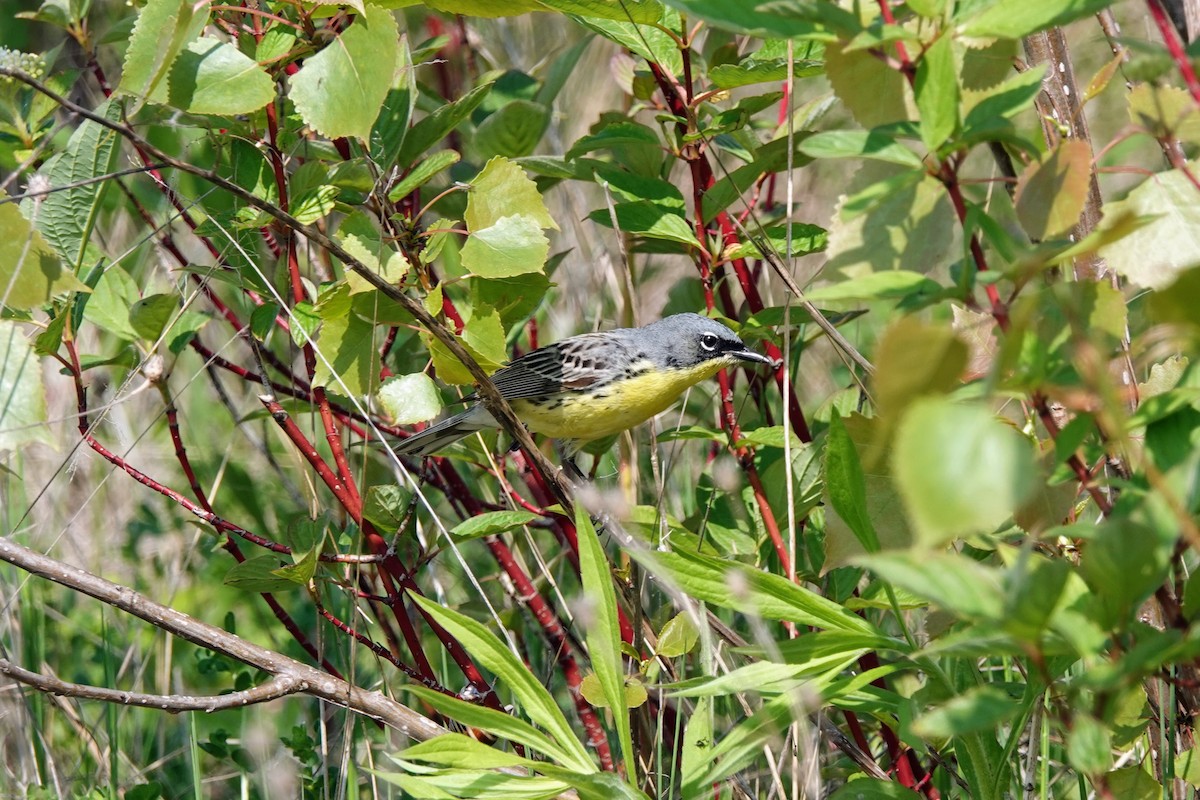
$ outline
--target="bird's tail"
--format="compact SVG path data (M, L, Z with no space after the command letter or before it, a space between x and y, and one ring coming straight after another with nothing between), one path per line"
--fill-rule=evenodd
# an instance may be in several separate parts
M444 420L400 441L393 449L397 454L404 455L426 456L477 431L497 426L495 421L482 405L477 405Z

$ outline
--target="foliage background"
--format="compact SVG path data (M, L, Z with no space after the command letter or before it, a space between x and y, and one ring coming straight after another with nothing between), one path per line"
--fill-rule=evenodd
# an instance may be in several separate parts
M211 35L251 63L227 82L190 75L211 97L185 94L189 4L2 4L35 17L0 26L0 46L46 56L36 75L80 107L102 114L106 83L148 145L214 176L164 168L166 189L139 173L61 192L62 203L2 205L5 359L0 374L3 535L299 660L328 666L486 744L453 737L420 746L340 707L297 697L237 710L179 714L7 688L0 698L4 792L17 796L497 796L579 796L1183 797L1195 794L1196 602L1196 304L1200 248L1189 158L1200 143L1190 54L1164 45L1158 2L911 2L903 4L543 2L535 14L487 3L204 6ZM380 375L432 372L446 384L473 380L410 310L350 274L322 234L418 301L490 372L508 353L588 330L715 306L754 345L787 355L777 381L747 374L697 388L656 424L600 449L580 504L604 524L564 511L525 454L505 454L507 437L466 444L434 464L400 464L361 444L354 398L390 433L424 395L377 396ZM263 683L265 674L6 565L0 631L4 660L72 682L160 694L214 695ZM69 158L83 179L144 164L128 142L106 153L103 134L7 77L0 163L10 196L33 189ZM1090 130L1052 122L1029 47L1060 32ZM872 374L842 355L760 252L734 258L763 225L771 246L786 252L785 222L795 222L787 273L875 366ZM242 541L249 565L233 571L226 538L178 500L194 482L220 517L289 549L278 557ZM726 231L696 222L703 158L716 181L749 174ZM513 729L418 687L414 679L536 725L556 746L513 747ZM301 238L212 176L280 206L313 227ZM385 538L433 607L384 597L410 574L379 560ZM79 278L47 286L25 272L32 246ZM316 63L332 71L306 96L295 70ZM260 403L262 372L281 386L278 408ZM481 664L490 698L463 676L463 659ZM132 64L137 15L157 21ZM275 593L298 637L255 595ZM90 416L80 431L75 378L86 387ZM448 101L481 100L447 125ZM425 164L427 184L395 190ZM357 99L347 77L366 68ZM434 621L467 649L455 654ZM318 460L342 474L323 482Z

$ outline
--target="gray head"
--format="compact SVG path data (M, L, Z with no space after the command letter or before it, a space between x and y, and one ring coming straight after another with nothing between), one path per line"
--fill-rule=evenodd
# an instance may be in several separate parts
M695 313L682 313L666 317L639 329L639 341L646 343L651 351L648 355L668 368L688 368L708 362L720 362L721 366L730 366L738 361L766 364L773 364L772 360L748 348L733 331L721 323Z

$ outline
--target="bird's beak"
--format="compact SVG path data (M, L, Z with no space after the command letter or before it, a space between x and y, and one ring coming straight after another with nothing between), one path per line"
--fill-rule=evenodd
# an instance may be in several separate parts
M745 361L764 364L774 366L774 361L770 358L747 348L739 351L730 351L729 355L737 359Z

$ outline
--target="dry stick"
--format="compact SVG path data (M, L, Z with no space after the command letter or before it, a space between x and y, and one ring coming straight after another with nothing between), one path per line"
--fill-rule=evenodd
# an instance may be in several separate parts
M18 70L0 67L0 75L13 78L37 90L60 106L121 135L154 158L177 170L193 175L224 190L275 219L285 228L302 235L326 250L387 297L400 305L448 349L468 370L478 383L478 392L486 407L508 434L514 438L543 476L559 501L569 513L573 508L571 485L538 449L531 437L480 365L452 333L437 321L421 304L386 281L344 249L339 243L313 226L304 224L275 205L261 199L249 191L213 172L172 156L160 150L126 125L115 123L58 94L41 82Z
M0 538L0 560L122 610L176 636L270 674L297 683L295 691L313 696L372 718L422 742L448 732L426 717L378 692L368 691L313 667L252 643L236 635L158 603L128 587L113 583L86 571L21 546L9 539Z

